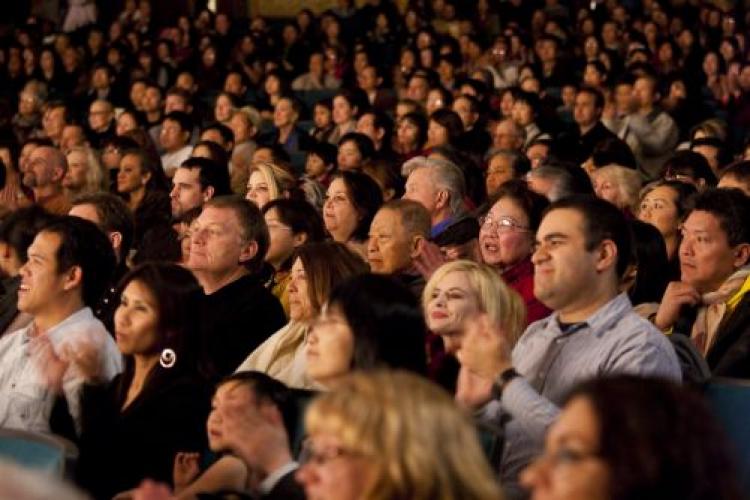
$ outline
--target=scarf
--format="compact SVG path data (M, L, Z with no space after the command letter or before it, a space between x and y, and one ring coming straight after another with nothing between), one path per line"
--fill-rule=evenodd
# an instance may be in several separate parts
M703 295L691 332L691 338L699 351L705 356L714 343L717 331L725 315L731 312L738 301L736 296L745 289L744 285L750 276L750 265L746 265L736 271L716 290Z

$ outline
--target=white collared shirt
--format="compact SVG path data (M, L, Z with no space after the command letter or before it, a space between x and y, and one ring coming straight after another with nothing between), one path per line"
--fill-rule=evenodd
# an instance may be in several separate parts
M42 432L50 432L50 418L56 395L46 384L38 362L34 357L32 347L35 340L32 334L33 324L0 338L0 428L8 428ZM122 357L115 342L104 326L93 314L90 308L84 307L44 333L50 341L55 352L59 355L69 346L74 350L77 343L88 342L98 347L101 376L109 380L122 371ZM63 377L62 386L69 410L78 432L80 432L81 414L80 396L84 380L79 371L72 364Z

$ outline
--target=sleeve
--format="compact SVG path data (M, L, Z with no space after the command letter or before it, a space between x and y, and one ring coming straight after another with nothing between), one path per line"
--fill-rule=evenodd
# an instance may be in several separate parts
M665 113L661 112L651 123L647 118L637 114L628 115L628 127L638 139L641 145L642 151L646 154L652 156L657 156L672 150L677 144L679 132L677 127L671 117Z
M508 383L503 391L501 402L503 409L509 413L522 427L529 435L541 438L560 413L560 408L538 393L523 377L519 376Z

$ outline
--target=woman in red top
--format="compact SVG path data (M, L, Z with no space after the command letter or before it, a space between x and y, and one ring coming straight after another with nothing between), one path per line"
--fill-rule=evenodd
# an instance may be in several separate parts
M551 311L535 298L533 291L533 277L534 269L530 259L533 249L534 236L548 202L546 198L529 190L524 182L512 180L502 185L494 198L486 215L479 219L480 225L479 244L483 262L498 270L507 284L523 297L527 310L527 322L531 323L547 316Z

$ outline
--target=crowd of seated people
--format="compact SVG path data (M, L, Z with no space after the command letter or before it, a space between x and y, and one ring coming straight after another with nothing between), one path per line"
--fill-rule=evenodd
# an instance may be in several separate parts
M557 0L342 0L326 11L301 10L292 18L269 18L224 2L187 2L170 15L154 0L72 1L63 15L52 15L47 2L31 2L21 21L0 29L0 429L63 437L79 451L66 476L73 487L96 499L236 498L348 500L363 499L743 499L736 446L709 410L704 388L712 377L750 379L750 18L738 1L676 0L565 2ZM0 476L0 489L32 487L24 472L12 484Z

